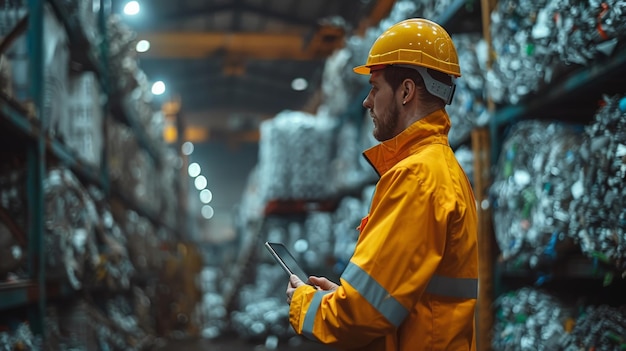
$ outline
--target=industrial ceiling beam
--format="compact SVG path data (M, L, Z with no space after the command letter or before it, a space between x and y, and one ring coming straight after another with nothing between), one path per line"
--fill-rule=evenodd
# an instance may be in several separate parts
M288 60L312 60L327 57L336 49L342 46L345 33L342 29L330 26L321 26L310 42L306 42L302 35L289 33L234 33L212 32L146 32L138 34L138 38L150 41L151 47L148 52L142 53L142 57L150 58L185 59L195 59L216 56L235 59Z
M317 25L317 22L294 16L293 14L273 11L265 6L261 6L250 4L240 3L234 2L236 3L224 3L207 6L201 8L185 9L178 12L168 14L163 18L163 22L167 24L188 20L191 18L204 17L221 13L226 11L245 12L253 13L263 17L278 20L284 23L304 27L313 27Z
M221 55L225 57L232 55L250 59L276 60L280 59L295 60L309 60L318 58L316 50L306 50L305 43L302 35L289 33L277 33L273 34L263 33L234 33L212 32L146 32L138 34L138 38L150 41L151 47L149 51L140 55L147 58L183 58L190 59Z

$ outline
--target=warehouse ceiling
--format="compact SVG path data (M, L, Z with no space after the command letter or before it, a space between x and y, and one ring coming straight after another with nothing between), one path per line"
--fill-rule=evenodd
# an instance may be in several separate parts
M151 80L163 80L168 86L169 98L179 98L183 120L187 126L207 130L210 137L249 137L254 139L254 135L246 132L255 130L261 120L272 117L286 109L314 112L317 105L318 90L325 59L344 43L344 39L350 35L362 33L367 28L375 25L388 14L393 5L393 0L153 0L141 2L141 15L124 20L137 34L137 38L151 41L150 51L140 54L140 66ZM309 86L299 92L291 87L295 78L305 78ZM113 3L114 11L119 12L126 2L119 0Z

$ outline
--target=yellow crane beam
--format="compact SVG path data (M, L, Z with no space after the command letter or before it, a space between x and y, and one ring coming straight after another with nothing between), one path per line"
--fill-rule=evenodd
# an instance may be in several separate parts
M150 32L138 33L137 38L148 40L151 44L150 50L142 54L142 57L150 58L191 59L222 55L227 58L278 60L282 59L293 60L309 60L327 56L336 48L343 45L343 32L330 30L323 26L316 34L311 41L306 42L302 34L294 33L235 33L213 32ZM316 39L321 35L323 39Z

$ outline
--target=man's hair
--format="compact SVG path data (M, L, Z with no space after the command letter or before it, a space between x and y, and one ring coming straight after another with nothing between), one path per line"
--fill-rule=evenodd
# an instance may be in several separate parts
M405 79L411 79L419 89L418 97L422 100L436 98L443 101L443 100L429 93L426 88L424 81L420 73L414 69L406 67L391 66L386 67L383 71L383 75L385 79L394 91L397 90ZM428 69L428 73L435 79L448 85L452 85L452 78L448 75L442 72L430 69Z

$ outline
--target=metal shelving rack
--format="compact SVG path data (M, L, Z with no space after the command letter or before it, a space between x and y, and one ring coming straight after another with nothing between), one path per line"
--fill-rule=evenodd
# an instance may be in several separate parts
M626 72L626 48L623 44L611 56L600 59L594 65L574 67L562 72L555 80L540 91L529 96L516 105L505 105L497 106L489 100L489 108L492 113L489 125L473 132L472 139L480 142L473 147L475 158L475 173L480 184L475 187L479 213L480 270L479 276L480 282L478 316L484 316L477 320L479 350L492 350L491 341L495 312L492 308L495 298L508 289L536 283L538 273L497 261L497 246L493 229L490 208L480 206L483 200L488 200L487 192L491 184L492 165L497 163L506 134L507 128L517 122L531 118L540 118L537 114L550 115L551 112L570 113L575 119L567 122L586 123L590 121L597 107L596 102L601 99L602 93L617 92L624 92L620 79ZM601 289L586 284L591 281L597 282L605 279L611 268L600 266L589 258L574 255L563 259L553 269L554 285L561 286L560 291L582 293L587 290L592 294L599 294ZM483 36L491 46L490 21L490 14L496 8L497 0L481 0L481 9L483 13ZM626 288L625 281L614 283L621 292ZM494 58L490 54L488 67ZM511 282L515 284L504 287Z
M43 114L43 88L44 77L43 54L43 25L46 5L50 7L67 31L70 46L79 50L71 50L71 59L80 64L85 71L95 71L108 101L104 107L113 117L131 128L141 148L149 154L155 165L161 166L158 150L151 142L135 116L123 103L123 97L111 87L106 69L107 40L96 49L78 22L68 14L60 0L27 0L27 16L18 24L27 28L16 28L13 32L26 32L28 47L29 69L29 98L33 108L28 108L0 92L0 134L5 135L16 141L15 152L24 152L26 156L27 229L26 227L27 279L0 283L0 312L17 309L24 311L33 332L37 335L44 335L44 320L46 304L50 299L76 295L76 291L66 284L47 281L45 273L44 238L44 191L43 186L48 159L67 167L84 181L98 187L109 197L114 197L157 225L178 234L176 223L164 223L157 213L152 213L129 199L120 189L110 189L106 157L102 157L102 164L98 167L87 164L77 157L75 153L59 140L49 136L47 132L48 117ZM98 22L102 37L106 38L106 19L109 15L105 0L101 0ZM6 37L2 43L3 49L10 45Z

